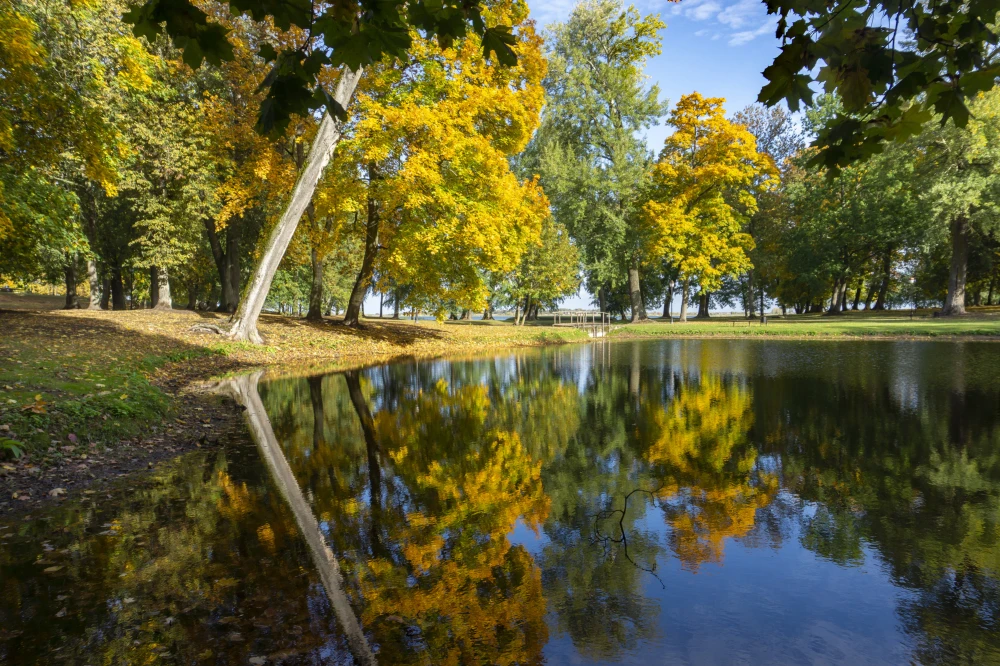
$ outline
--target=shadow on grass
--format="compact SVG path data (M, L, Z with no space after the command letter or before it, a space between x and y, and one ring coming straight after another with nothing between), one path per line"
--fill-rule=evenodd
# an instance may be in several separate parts
M420 340L439 340L445 337L441 332L428 328L401 321L365 319L357 328L344 325L342 318L325 318L321 321L314 321L290 318L278 315L268 315L260 318L270 325L289 328L304 327L323 332L330 332L353 338L383 342L404 346L411 345Z

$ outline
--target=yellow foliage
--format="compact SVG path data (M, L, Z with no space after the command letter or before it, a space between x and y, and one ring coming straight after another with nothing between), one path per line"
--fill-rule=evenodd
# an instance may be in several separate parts
M688 382L664 408L650 401L644 407L648 441L652 442L646 454L647 462L663 470L664 485L659 494L660 499L665 501L667 520L671 528L670 544L684 567L696 570L704 562L721 562L725 539L746 536L755 524L756 511L772 501L778 489L778 479L770 474L753 475L757 451L748 444L746 435L753 421L751 392L737 383L726 383L717 375L703 375L697 384Z
M751 268L747 252L753 248L752 238L741 230L744 221L757 210L755 188L769 188L777 172L769 157L758 153L754 136L742 126L726 119L722 98L704 98L697 92L681 98L668 121L676 130L666 141L653 172L653 185L650 199L644 207L644 215L654 255L665 257L678 266L683 279L696 279L702 288L709 291L717 288L723 276L737 274Z

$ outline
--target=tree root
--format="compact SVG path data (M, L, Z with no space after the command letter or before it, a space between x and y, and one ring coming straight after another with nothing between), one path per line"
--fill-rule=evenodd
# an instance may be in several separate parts
M204 333L210 333L224 336L228 335L228 331L216 325L212 324L199 323L190 327L191 332Z

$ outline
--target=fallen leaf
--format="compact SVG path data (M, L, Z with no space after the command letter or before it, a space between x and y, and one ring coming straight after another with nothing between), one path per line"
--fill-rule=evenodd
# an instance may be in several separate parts
M48 494L52 497L58 497L62 495L65 495L67 491L63 487L59 487L52 489Z
M57 565L46 568L42 571L45 573L54 573L59 571L64 568L63 567L62 565Z

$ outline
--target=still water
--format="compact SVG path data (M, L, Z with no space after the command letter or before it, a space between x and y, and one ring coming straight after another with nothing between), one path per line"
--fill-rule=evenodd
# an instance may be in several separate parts
M356 663L372 655L381 664L799 664L1000 663L1000 345L986 343L890 342L647 341L510 352L490 358L402 363L328 376L260 382L259 393L276 449L274 463L250 441L180 458L149 479L0 526L0 662L15 664L232 663Z

